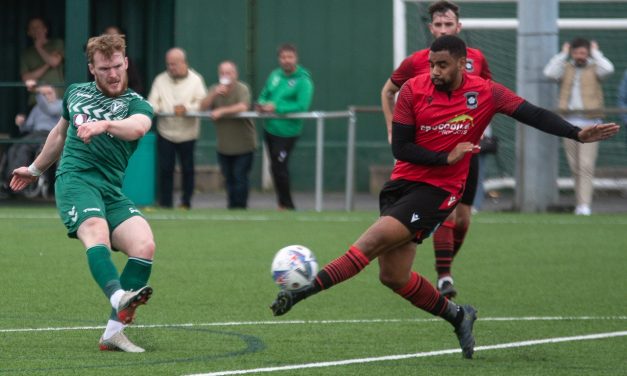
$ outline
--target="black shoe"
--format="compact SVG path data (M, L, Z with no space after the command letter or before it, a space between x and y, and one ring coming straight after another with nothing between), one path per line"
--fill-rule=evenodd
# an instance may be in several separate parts
M459 341L463 357L467 359L471 359L474 352L475 340L472 332L475 320L477 319L477 312L475 308L470 305L464 305L459 308L465 313L461 323L456 328L454 331Z
M287 290L283 290L278 293L276 300L272 303L270 307L272 311L274 316L279 316L283 315L289 311L293 307L293 303L292 293Z
M454 287L453 283L447 280L443 282L440 288L438 288L440 294L444 296L448 299L452 299L452 298L456 297L457 293L456 289Z

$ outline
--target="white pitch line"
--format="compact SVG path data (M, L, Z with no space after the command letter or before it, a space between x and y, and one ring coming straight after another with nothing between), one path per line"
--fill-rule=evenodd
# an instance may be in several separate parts
M160 328L203 327L255 326L272 325L284 325L351 324L406 323L429 322L442 322L441 318L431 318L429 319L357 319L335 320L296 320L274 321L241 321L225 322L191 323L155 324L133 325L134 328L143 328L147 329ZM527 316L525 317L491 317L479 318L478 321L500 322L529 321L602 321L627 320L627 316ZM106 326L77 326L75 327L53 327L31 328L18 328L0 329L0 333L39 332L68 331L95 330L104 329Z
M215 376L238 375L256 373L262 373L314 368L318 368L385 361L436 356L460 353L462 349L450 349L446 350L441 350L410 354L405 354L365 358L351 359L335 361L308 363L282 366L240 370L222 371L198 374L192 374L186 376ZM615 337L627 336L627 331L621 331L619 332L601 333L586 335L567 337L560 337L514 342L476 347L474 351L481 351L523 347L545 344L610 338Z

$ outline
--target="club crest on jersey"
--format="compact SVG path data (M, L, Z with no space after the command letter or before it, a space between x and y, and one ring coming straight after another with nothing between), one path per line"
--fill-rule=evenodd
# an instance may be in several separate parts
M111 114L115 116L120 114L126 111L126 105L123 101L117 100L116 100L111 103L110 110Z
M473 109L477 108L478 104L478 93L476 92L468 92L463 94L466 98L466 105L468 109Z
M473 59L467 59L466 62L465 66L465 70L468 72L473 72L474 70L474 63Z
M87 122L88 122L89 118L89 115L80 113L82 114L75 114L73 117L73 123L75 127L78 127Z

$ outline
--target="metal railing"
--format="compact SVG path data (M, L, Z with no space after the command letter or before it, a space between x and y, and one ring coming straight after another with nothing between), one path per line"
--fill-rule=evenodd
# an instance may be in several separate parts
M346 118L348 122L347 141L347 161L346 168L345 207L346 211L352 211L354 207L354 176L355 164L354 160L355 150L355 133L356 123L355 112L350 110L346 111L319 111L292 113L283 115L259 113L251 111L243 112L229 116L225 116L225 118L272 119L274 118L295 119L316 119L315 170L315 210L320 213L323 209L324 163L324 138L325 120L329 119ZM211 119L211 111L200 111L194 112L190 111L183 116L187 117L191 117ZM163 112L155 114L159 117L168 117L177 116L173 113L168 113Z

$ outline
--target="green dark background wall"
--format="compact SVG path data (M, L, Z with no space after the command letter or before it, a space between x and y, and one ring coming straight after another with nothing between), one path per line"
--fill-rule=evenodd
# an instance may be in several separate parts
M175 20L175 42L188 51L190 64L204 76L208 85L216 81L217 64L224 59L233 59L239 66L241 79L250 84L254 98L258 95L269 72L277 67L276 49L279 44L287 42L295 44L299 50L300 63L312 73L315 87L312 111L346 110L349 105L378 105L380 88L392 69L392 3L375 0L350 0L338 1L328 0L306 1L283 0L263 1L241 0L180 0L176 3ZM327 120L325 132L325 190L340 190L344 188L347 120ZM381 156L390 161L382 116L366 116L360 119L358 134L360 145L381 142L381 153L358 154L358 188L366 191L368 187L368 165L380 162ZM314 190L314 174L315 121L309 120L293 156L291 164L294 188L300 190ZM203 140L199 143L198 158L206 163L215 164L215 134L208 120L203 128ZM260 188L261 154L257 152L253 174L254 184ZM261 138L262 123L258 122L257 126Z
M17 131L13 124L15 113L26 111L26 94L19 80L19 54L30 42L25 33L27 22L32 16L43 16L50 22L50 36L64 38L66 45L66 82L85 81L87 71L83 50L87 37L101 33L109 25L120 25L128 34L128 54L140 71L146 94L154 77L164 69L164 53L174 45L187 50L190 65L204 76L208 85L215 82L217 63L229 58L239 65L241 79L250 85L256 98L270 71L277 67L276 47L283 42L294 43L299 49L301 62L312 74L316 87L312 109L319 111L344 110L350 105L379 105L380 88L393 69L392 54L392 1L368 0L1 0L0 8L0 134L15 136ZM356 168L357 190L367 191L370 165L388 165L392 163L382 115L360 113L358 117ZM488 59L494 79L515 89L516 31L463 30L462 36L470 46L480 47ZM325 132L325 190L343 191L345 178L346 120L328 120ZM314 186L315 121L309 120L295 151L291 168L296 190L312 190ZM607 106L615 106L616 89L620 74L627 66L623 44L625 31L596 31L584 31L585 36L598 40L604 53L616 64L616 74L604 83ZM495 131L502 141L499 153L488 162L488 175L512 176L514 163L514 125L510 120L497 116ZM423 48L432 41L426 25L429 20L426 2L407 4L407 29L408 52ZM561 17L613 17L627 12L627 2L611 2L595 7L576 2L565 2L559 5ZM516 17L516 3L478 3L462 3L464 17ZM197 149L198 164L215 164L215 131L210 121L203 121L203 134ZM253 172L253 187L261 188L261 153L257 152ZM571 30L560 32L560 43L582 33ZM566 164L561 162L561 175L568 175ZM608 153L603 152L599 160L607 159ZM262 131L263 123L257 122L258 129Z

